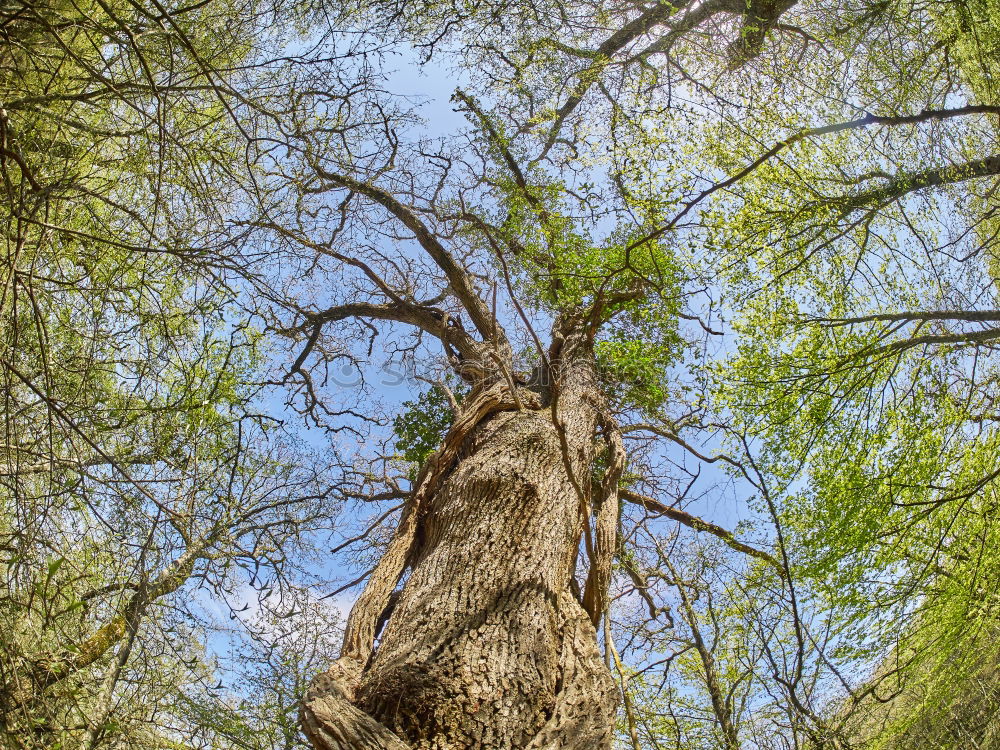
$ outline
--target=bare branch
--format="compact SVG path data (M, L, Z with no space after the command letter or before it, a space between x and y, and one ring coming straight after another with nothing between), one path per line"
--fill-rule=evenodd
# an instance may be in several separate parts
M499 339L498 345L509 349L504 332L497 326L489 309L475 289L469 274L442 244L432 230L411 210L386 191L370 183L357 180L351 177L331 172L317 165L316 172L324 179L337 186L347 188L381 205L413 233L418 242L445 274L456 296L468 312L473 323L485 342L492 340L495 334Z
M787 578L787 572L784 566L774 557L768 553L750 546L738 540L733 533L717 525L681 510L666 505L648 496L626 489L621 489L618 493L622 499L642 506L652 512L672 519L695 530L709 533L720 539L733 549L766 562L774 568L782 578Z

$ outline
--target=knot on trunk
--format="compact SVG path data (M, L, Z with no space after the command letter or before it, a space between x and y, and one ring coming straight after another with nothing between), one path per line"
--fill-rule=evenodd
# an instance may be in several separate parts
M300 723L306 735L316 750L412 750L395 734L353 705L353 698L356 693L362 667L356 660L341 658L325 672L314 678L303 700L300 713Z

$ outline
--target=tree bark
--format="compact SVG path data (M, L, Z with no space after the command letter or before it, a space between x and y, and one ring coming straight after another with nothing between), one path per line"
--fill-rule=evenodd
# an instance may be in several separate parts
M458 438L450 466L437 466L439 481L424 498L418 496L436 472L426 470L417 491L419 505L405 514L395 541L402 547L410 534L409 574L373 651L358 647L366 628L350 624L341 660L315 683L303 705L303 729L318 750L357 748L439 750L577 748L590 750L610 747L618 693L599 651L594 623L575 593L574 569L589 500L596 427L601 405L589 347L563 367L556 386L542 398L527 390L497 405ZM373 583L361 598L367 601L387 602L385 584ZM483 395L469 397L463 416L481 407ZM447 458L448 437L437 459ZM450 434L454 441L461 416Z

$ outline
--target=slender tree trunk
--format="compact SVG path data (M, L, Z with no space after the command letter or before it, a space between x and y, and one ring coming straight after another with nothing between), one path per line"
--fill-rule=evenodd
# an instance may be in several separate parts
M343 659L315 683L303 707L303 727L319 750L355 748L454 750L497 748L575 748L591 750L610 747L617 693L598 648L592 613L585 612L572 581L584 520L594 455L594 438L600 403L590 354L562 369L554 409L526 390L515 405L501 399L489 409L477 407L475 394L467 410L491 411L460 437L452 460L439 484L401 524L398 538L412 528L408 564L411 569L374 650L365 655L358 623L349 624ZM368 588L358 604L370 605Z

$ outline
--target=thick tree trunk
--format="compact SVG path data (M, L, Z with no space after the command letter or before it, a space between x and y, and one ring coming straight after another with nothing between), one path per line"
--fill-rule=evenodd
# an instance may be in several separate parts
M495 748L575 748L591 750L610 747L617 693L599 651L594 625L571 585L583 525L593 457L598 405L592 367L586 362L575 371L563 371L555 410L503 404L464 434L445 477L401 528L412 525L410 572L375 648L365 664L350 659L365 658L365 651L350 653L358 629L349 625L344 658L315 684L303 707L303 727L319 750L366 748L464 750Z

